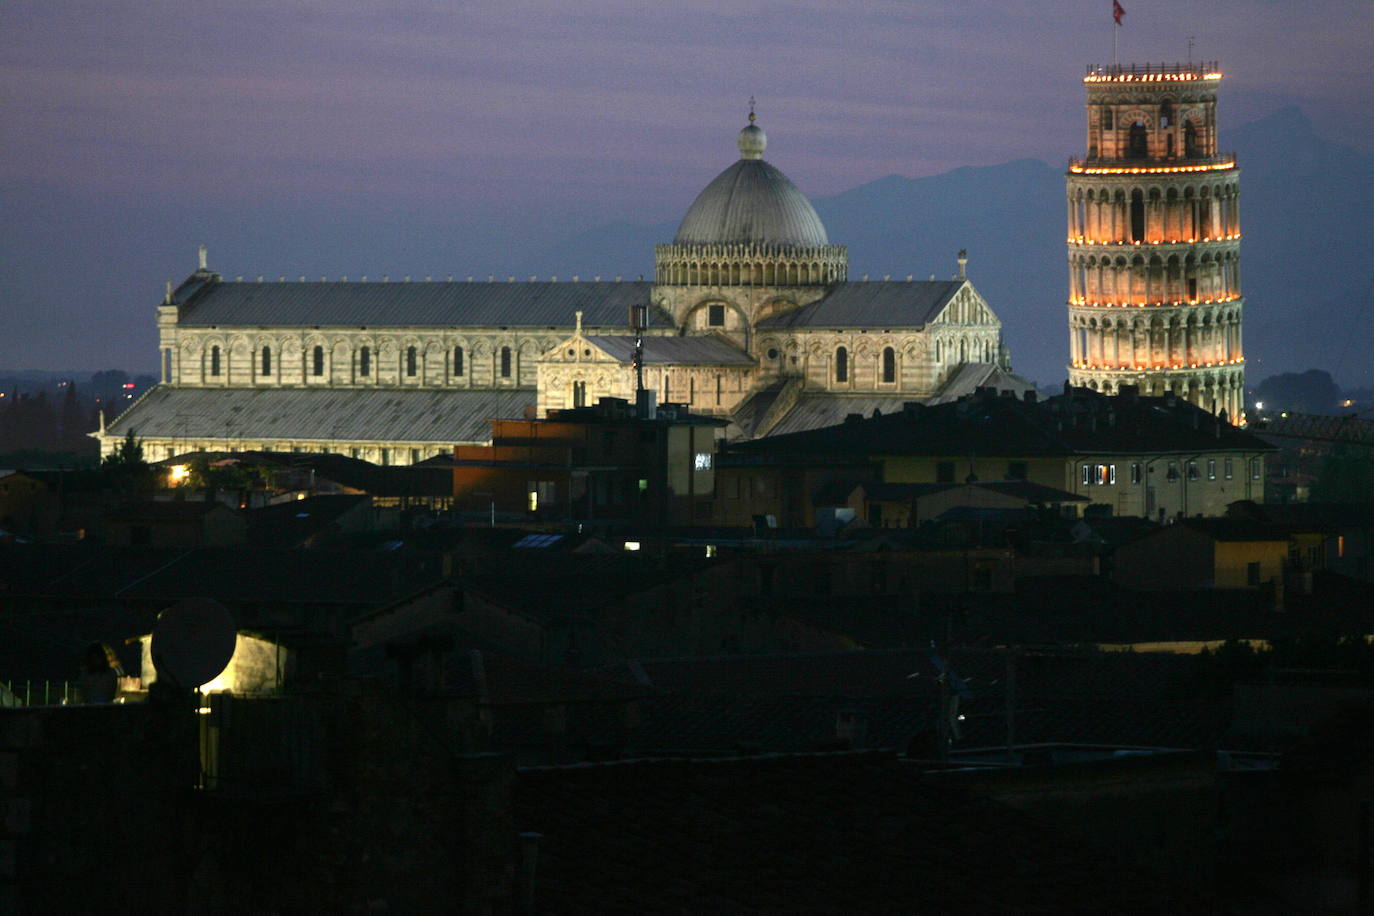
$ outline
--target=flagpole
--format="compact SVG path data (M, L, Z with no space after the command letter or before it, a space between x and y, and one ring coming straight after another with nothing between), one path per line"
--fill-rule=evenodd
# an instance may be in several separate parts
M1119 22L1114 21L1113 30L1113 63L1114 67L1118 65L1118 39L1120 24Z

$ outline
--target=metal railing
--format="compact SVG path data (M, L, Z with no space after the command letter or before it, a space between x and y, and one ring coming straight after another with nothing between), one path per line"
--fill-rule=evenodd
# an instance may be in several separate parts
M1148 63L1140 65L1135 64L1087 65L1085 75L1091 76L1142 78L1180 76L1189 76L1200 79L1212 74L1219 74L1220 66L1218 61L1181 62L1152 64Z
M0 681L0 706L68 705L79 702L81 689L70 681L36 680L26 680Z

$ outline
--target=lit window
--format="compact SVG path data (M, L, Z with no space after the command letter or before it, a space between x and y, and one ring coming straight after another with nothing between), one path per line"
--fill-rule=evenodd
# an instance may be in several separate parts
M1091 465L1084 464L1081 469L1081 481L1084 486L1092 485L1093 481L1093 470Z
M1229 457L1226 457L1223 462L1223 469L1224 479L1229 480L1233 479L1233 459Z
M1207 479L1213 481L1217 479L1217 463L1215 459L1207 459Z
M706 452L696 453L694 457L694 470L711 470L713 454Z
M527 496L527 505L528 511L533 512L537 511L539 506L538 490L532 486L528 491Z
M625 551L636 551L640 550L641 546L640 542L636 541L627 541L623 543Z
M705 554L706 558L712 558L716 556L717 549L716 545L705 545Z

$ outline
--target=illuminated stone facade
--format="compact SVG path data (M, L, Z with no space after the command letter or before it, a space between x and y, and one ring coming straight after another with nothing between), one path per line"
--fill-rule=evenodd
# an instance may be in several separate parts
M1243 421L1244 371L1240 270L1239 171L1234 155L1218 151L1216 105L1220 73L1215 63L1152 66L1120 65L1090 68L1084 82L1088 97L1087 158L1071 161L1067 175L1070 360L1070 383L1111 394L1123 384L1138 385L1144 395L1174 394L1237 423Z
M849 279L847 247L831 243L815 208L781 171L762 159L767 139L751 117L736 139L740 156L699 193L670 243L656 246L654 281L507 280L333 281L228 279L209 269L203 247L198 270L179 285L169 284L158 312L162 383L95 434L107 455L132 431L155 461L193 450L330 451L387 464L408 464L486 440L491 417L547 416L550 411L595 403L606 395L634 400L635 384L628 326L630 308L646 307L644 383L664 402L686 403L693 411L736 421L727 436L765 436L795 412L794 424L829 425L855 410L896 409L909 400L956 396L993 378L1030 386L1012 375L998 317L965 276L965 257L951 280Z

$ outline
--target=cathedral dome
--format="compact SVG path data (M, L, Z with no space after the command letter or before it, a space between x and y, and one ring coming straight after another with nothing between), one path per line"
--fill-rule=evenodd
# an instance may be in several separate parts
M680 224L674 240L674 244L713 245L742 243L760 245L811 247L827 246L829 242L825 228L811 203L782 172L761 158L767 142L765 132L755 124L751 113L750 122L739 134L738 142L741 158L711 181L695 200Z

